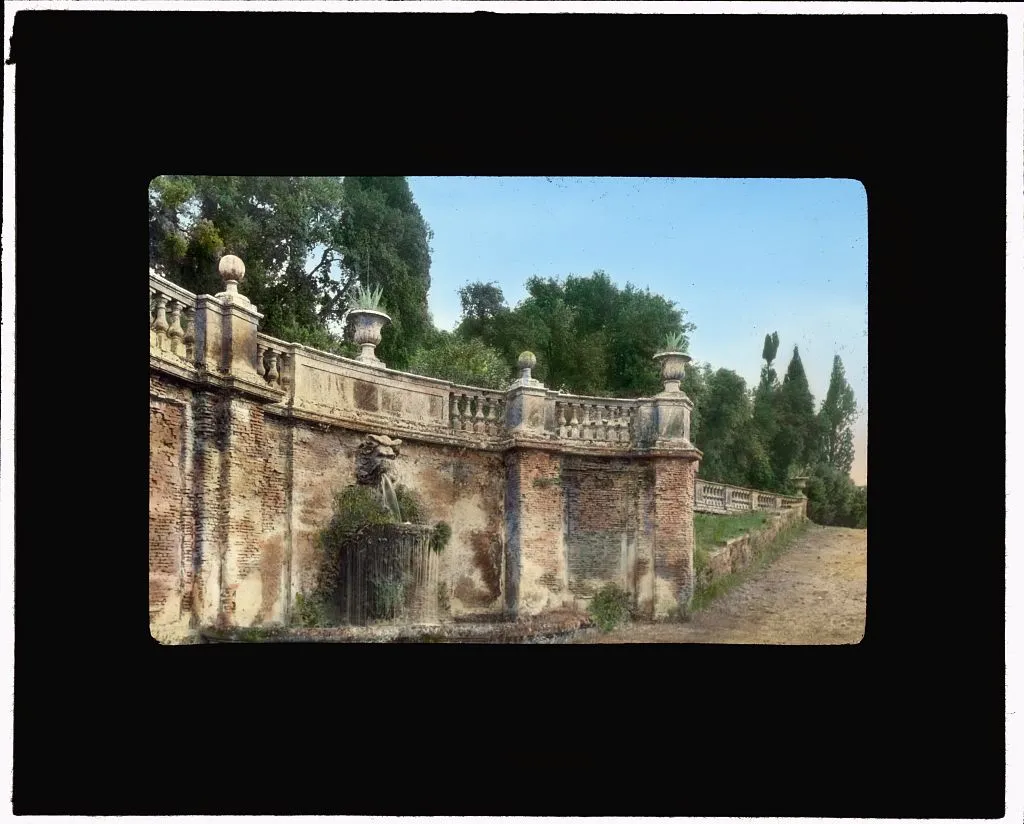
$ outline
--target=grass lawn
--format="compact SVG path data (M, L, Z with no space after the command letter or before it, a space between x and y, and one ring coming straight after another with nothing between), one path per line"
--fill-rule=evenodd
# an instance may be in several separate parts
M724 515L701 513L694 513L694 529L696 548L700 551L708 552L720 546L730 539L760 529L767 521L769 516L761 511Z

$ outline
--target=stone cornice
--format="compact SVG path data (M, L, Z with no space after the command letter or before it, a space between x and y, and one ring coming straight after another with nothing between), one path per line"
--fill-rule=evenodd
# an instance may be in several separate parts
M252 397L266 403L279 403L286 394L284 390L255 382L240 376L218 373L189 365L182 359L170 360L166 355L150 352L150 370L172 375L193 384L196 388L213 387L224 389Z

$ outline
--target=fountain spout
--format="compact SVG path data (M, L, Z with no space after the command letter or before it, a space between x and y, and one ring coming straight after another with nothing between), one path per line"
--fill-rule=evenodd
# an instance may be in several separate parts
M381 490L383 499L386 507L397 523L402 523L401 513L396 494L390 479L385 472L381 474Z

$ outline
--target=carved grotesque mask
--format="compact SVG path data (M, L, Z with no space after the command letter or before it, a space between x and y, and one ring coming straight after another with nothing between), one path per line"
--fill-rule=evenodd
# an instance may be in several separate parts
M400 447L403 442L399 439L393 439L387 436L370 434L360 446L356 464L356 471L357 483L375 486L379 484L382 476L386 474L390 479L395 480L395 473L394 460L398 456Z

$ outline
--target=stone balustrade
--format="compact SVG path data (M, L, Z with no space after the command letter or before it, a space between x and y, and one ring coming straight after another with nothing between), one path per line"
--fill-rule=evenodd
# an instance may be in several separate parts
M571 395L553 391L531 377L528 364L505 392L464 385L390 369L379 361L344 357L268 336L257 328L263 316L239 290L245 264L226 255L220 268L226 291L213 295L194 295L151 271L151 365L179 378L233 387L281 407L289 415L345 426L459 442L485 449L504 449L509 441L561 444L575 451L605 454L653 449L675 451L696 449L689 440L690 400L682 393L663 393L651 398L629 399Z
M257 352L255 366L257 374L264 379L269 387L287 392L294 382L294 351L296 344L286 342L272 337L263 333L257 333Z
M504 432L506 396L503 392L485 390L475 387L454 385L449 393L449 413L452 432L468 432L493 436L498 436Z
M150 315L150 348L161 355L177 360L184 364L193 365L195 357L195 325L196 295L157 275L151 275L149 283Z
M725 484L707 481L697 478L695 482L694 495L694 510L702 512L724 514L731 512L756 511L775 512L804 506L806 498L782 495Z
M636 428L635 423L637 415L636 401L617 399L559 395L554 399L556 431L560 439L620 443L628 444L633 441Z

